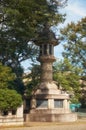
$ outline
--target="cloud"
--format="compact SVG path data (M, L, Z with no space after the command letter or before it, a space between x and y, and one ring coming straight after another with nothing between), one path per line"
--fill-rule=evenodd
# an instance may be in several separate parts
M62 26L65 26L72 21L72 22L76 22L80 20L84 17L86 17L86 0L69 0L68 3L68 4L65 8L61 9L61 13L65 13L66 15L65 19L66 17L66 19L63 25L62 23Z
M73 14L81 17L85 17L86 15L86 9L84 7L84 3L82 4L81 2L77 1L73 2L72 2L67 6L66 11L67 12L69 12ZM85 2L85 4L86 4L86 3Z

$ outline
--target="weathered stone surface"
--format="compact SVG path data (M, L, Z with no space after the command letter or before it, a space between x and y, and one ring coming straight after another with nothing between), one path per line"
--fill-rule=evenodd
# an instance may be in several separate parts
M54 114L50 112L51 113L36 113L38 114L34 113L30 115L29 114L30 121L34 121L47 122L72 122L77 120L77 115L72 113L65 113L67 114L62 113L58 114L60 113Z
M40 85L39 85L37 90L32 93L34 93L33 95L35 102L35 108L34 105L33 98L31 102L31 107L32 109L30 111L29 118L27 118L31 121L48 121L52 121L68 122L77 120L77 118L76 114L70 112L69 105L69 95L61 90L59 88L53 80L53 78L52 65L55 60L54 53L53 47L54 49L54 47L57 43L56 39L52 40L53 38L51 40L50 34L46 28L44 28L46 33L46 36L45 34L40 38L45 38L45 39L49 38L48 41L50 43L44 44L46 43L42 40L41 44L39 44L40 42L38 44L36 43L39 47L40 45L40 53L39 60L41 63L41 81Z
M14 126L23 125L24 124L23 111L23 105L21 106L17 109L17 111L15 115L12 115L12 112L9 112L8 115L3 115L5 116L1 115L0 116L0 126L11 126L16 125Z

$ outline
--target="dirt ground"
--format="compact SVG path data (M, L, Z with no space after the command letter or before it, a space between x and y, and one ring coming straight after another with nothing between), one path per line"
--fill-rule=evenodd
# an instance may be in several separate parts
M50 122L52 123L44 122L46 123L42 122L30 122L25 124L24 126L20 127L0 127L0 130L86 130L86 120L79 120L75 122L66 123L68 122L64 123L60 123L54 122L55 123Z

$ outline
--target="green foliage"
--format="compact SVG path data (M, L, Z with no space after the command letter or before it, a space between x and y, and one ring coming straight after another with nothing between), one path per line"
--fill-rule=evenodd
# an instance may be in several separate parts
M64 21L64 15L60 14L59 9L59 8L63 8L67 0L63 3L62 4L62 0L60 4L57 0L15 0L1 0L0 3L0 62L4 65L10 66L12 69L12 70L16 75L17 80L16 78L15 84L21 88L22 88L24 87L22 81L21 82L23 70L21 66L21 63L26 60L29 59L30 59L34 60L37 56L39 52L38 48L34 45L34 43L35 39L43 28L45 24L49 25L49 27L54 26L59 24L59 23ZM22 91L22 89L21 90L18 91Z
M80 100L82 104L81 103L82 107L81 105L82 108L86 108L86 90L83 90L83 94Z
M58 10L58 8L65 4L67 0L65 0L65 2L60 5L58 1L54 0L37 0L39 1L33 0L1 0L0 5L0 10L1 8L0 15L0 61L4 64L10 65L13 69L14 65L16 67L21 64L19 63L27 59L35 57L38 52L36 47L33 43L29 44L27 43L30 41L34 41L33 39L37 36L38 32L39 34L44 25L45 24L47 23L49 26L50 27L54 25L58 25L58 23L63 22L64 18L64 15L60 14Z
M36 64L32 64L32 65L31 69L30 67L31 73L26 77L31 80L29 81L28 82L26 86L26 92L27 96L31 96L33 90L37 89L37 85L40 83L40 79L41 71L40 65Z
M23 94L24 88L24 86L20 77L17 77L15 73L13 73L12 69L10 67L2 65L2 63L0 63L0 89L5 89L6 88L11 89L15 89L18 93Z
M78 103L81 96L81 91L80 87L81 87L79 82L80 78L79 73L80 73L79 69L80 70L79 68L75 67L72 66L70 62L66 59L63 60L65 61L60 61L59 63L55 63L54 68L55 68L54 71L54 79L56 82L57 80L58 86L62 87L63 90L66 91L71 95L71 99L70 99L72 103L76 103L74 102ZM78 74L77 72L76 70L78 70Z
M0 89L0 110L3 111L16 110L18 106L19 107L22 103L22 98L20 94L19 94L14 90L4 89Z
M1 0L0 3L0 62L4 65L6 65L12 68L12 70L16 75L16 79L12 79L11 75L10 73L10 77L8 73L3 75L1 78L0 86L1 88L6 87L10 89L14 89L23 94L24 86L22 82L22 76L23 70L21 66L21 62L31 58L32 60L35 59L38 54L38 49L34 44L35 39L44 27L45 23L46 25L46 22L49 27L56 26L61 22L65 21L64 20L65 15L60 14L59 12L59 8L63 8L67 0L63 3L60 4L57 0L13 0ZM32 81L34 82L30 82L30 84L28 88L30 89L34 88L35 85L38 84L39 80L39 76L38 75L37 74L34 78L34 74L30 76L32 76ZM8 81L8 76L10 78ZM64 0L61 0L61 2L64 1ZM36 78L37 76L38 76L38 78ZM6 76L5 78L3 77Z
M69 59L71 63L75 66L77 66L83 69L82 75L86 75L86 17L80 20L82 21L78 21L78 23L76 23L76 24L72 22L73 23L68 24L67 27L63 28L61 31L62 37L62 41L63 39L65 43L64 46L64 50L63 55L64 57Z
M15 79L16 79L16 77L14 73L13 73L11 68L6 66L3 66L0 62L0 89L3 89L12 87L13 84Z
M69 63L68 59L64 59L64 61L56 62L53 67L54 79L57 83L58 87L61 87L63 91L67 91L70 95L71 96L70 101L73 103L78 103L80 102L81 94L81 86L79 81L81 77L80 78L80 74L82 71L80 68L72 66L70 62ZM41 76L40 66L38 65L34 65L34 63L31 69L31 72L28 77L30 80L29 79L28 83L26 87L26 93L29 97L31 94L33 89L36 89L36 87L40 82L40 74Z
M15 88L15 83L16 77L14 73L13 73L11 68L6 66L3 66L0 62L0 109L1 111L16 110L18 106L20 106L22 102L22 98L20 94L18 94L15 90L11 90Z
M78 103L80 101L81 95L81 89L80 89L81 87L79 82L80 78L79 73L80 75L81 70L80 68L72 66L70 62L66 59L63 60L65 61L56 62L53 67L54 77L53 77L54 79L57 83L58 87L62 87L63 92L64 91L67 91L71 96L70 100L72 103L76 103L74 102ZM38 65L34 65L33 63L33 66L31 68L31 72L28 77L31 80L28 80L28 83L26 87L26 93L29 97L31 94L33 89L36 89L36 87L40 82L40 74L41 76L40 66Z

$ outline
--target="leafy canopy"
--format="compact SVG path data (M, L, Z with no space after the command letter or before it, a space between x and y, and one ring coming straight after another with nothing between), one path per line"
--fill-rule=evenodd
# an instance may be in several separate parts
M78 103L80 101L81 95L81 87L79 82L80 78L80 76L79 76L82 71L80 68L72 66L70 62L69 63L68 59L64 59L64 61L56 62L54 63L53 68L53 77L54 81L58 82L57 83L57 85L59 88L60 86L63 91L67 91L71 96L70 100L71 100L72 103ZM27 96L30 96L33 90L36 89L40 82L40 77L41 73L40 69L40 65L36 65L34 63L31 69L31 73L25 78L27 78L26 91Z
M6 66L3 66L1 62L0 64L0 89L2 89L12 87L11 85L13 85L13 83L16 77L14 73L13 73L11 68Z
M10 65L13 69L14 67L16 68L20 63L21 62L27 59L32 58L37 55L37 49L32 42L30 43L32 44L27 43L30 41L33 41L33 40L41 30L46 22L50 27L54 25L58 25L58 23L63 22L64 18L64 15L60 14L58 10L58 8L64 6L67 0L65 0L65 2L60 4L59 1L55 0L33 0L1 0L0 5L0 45L0 61L4 64Z
M68 59L64 59L64 61L56 62L54 65L54 80L57 81L57 85L59 88L60 86L63 91L67 91L71 96L70 101L73 103L78 103L80 99L81 95L80 92L81 94L80 84L79 79L80 81L80 76L79 76L81 69L80 69L77 67L72 66L70 62L69 63Z
M0 89L0 110L3 111L16 110L18 106L19 107L22 103L22 98L20 94L19 94L14 90L4 89Z
M26 88L26 94L27 96L31 96L33 90L37 89L37 85L40 83L40 79L41 71L40 65L36 64L32 64L32 67L29 68L31 72L32 73L30 73L25 77L23 78L27 79Z
M0 109L1 111L16 110L18 106L20 106L22 102L22 98L20 94L18 94L16 90L11 90L15 88L15 82L14 82L16 78L15 74L13 73L11 68L6 66L3 66L1 62L0 65Z
M79 23L73 23L73 22L67 25L67 27L63 28L61 31L62 37L62 41L63 39L65 43L64 45L64 49L63 56L64 58L68 58L70 61L74 66L78 66L78 67L82 68L83 72L82 74L86 76L86 17L82 19L80 19L82 20L77 22Z

